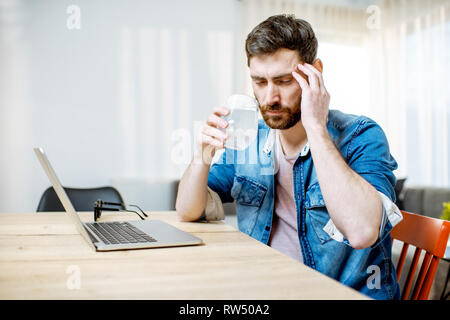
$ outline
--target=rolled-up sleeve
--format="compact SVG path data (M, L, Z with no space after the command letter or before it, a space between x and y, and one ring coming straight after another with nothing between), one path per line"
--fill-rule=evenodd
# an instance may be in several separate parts
M200 220L212 221L217 221L222 220L225 218L224 211L221 199L220 199L219 195L208 187L207 190L207 200L205 210L200 218Z
M382 202L382 208L383 212L379 231L379 236L377 241L372 247L376 246L383 240L393 227L399 223L403 218L401 213L398 207L387 197L382 192L378 192ZM339 242L342 242L348 245L350 245L347 239L345 239L343 235L337 228L334 224L332 220L330 219L323 229L331 238Z

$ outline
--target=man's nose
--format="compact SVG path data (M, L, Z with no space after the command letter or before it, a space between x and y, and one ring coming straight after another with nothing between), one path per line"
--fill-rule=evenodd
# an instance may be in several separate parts
M269 83L267 87L267 89L265 105L269 105L270 106L280 102L280 98L279 93L277 86L274 85Z

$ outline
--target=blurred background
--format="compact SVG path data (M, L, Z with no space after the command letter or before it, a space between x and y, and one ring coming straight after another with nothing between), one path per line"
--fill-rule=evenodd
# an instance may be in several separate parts
M450 1L446 0L239 0L132 0L0 0L0 212L35 212L42 193L50 184L33 152L35 146L43 147L64 186L83 188L112 185L121 192L126 202L138 204L148 210L165 210L174 208L174 185L189 164L196 130L215 106L223 105L228 95L235 93L252 94L244 47L245 36L257 24L271 15L289 12L310 22L319 40L319 58L323 61L325 83L331 95L330 108L371 117L381 125L389 139L391 150L399 165L397 178L406 178L406 185L449 190L450 110Z

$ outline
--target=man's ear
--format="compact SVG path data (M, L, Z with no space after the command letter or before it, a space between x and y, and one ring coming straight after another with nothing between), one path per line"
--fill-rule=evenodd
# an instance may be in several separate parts
M323 65L321 60L320 59L316 59L313 63L312 65L321 73L323 72Z

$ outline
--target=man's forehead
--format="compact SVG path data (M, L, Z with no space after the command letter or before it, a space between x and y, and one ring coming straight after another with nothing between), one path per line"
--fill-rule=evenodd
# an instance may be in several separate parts
M294 50L285 49L281 49L272 54L260 55L251 57L249 62L250 73L252 77L276 77L281 75L290 74L296 66L297 64L301 62L299 56L298 52Z

